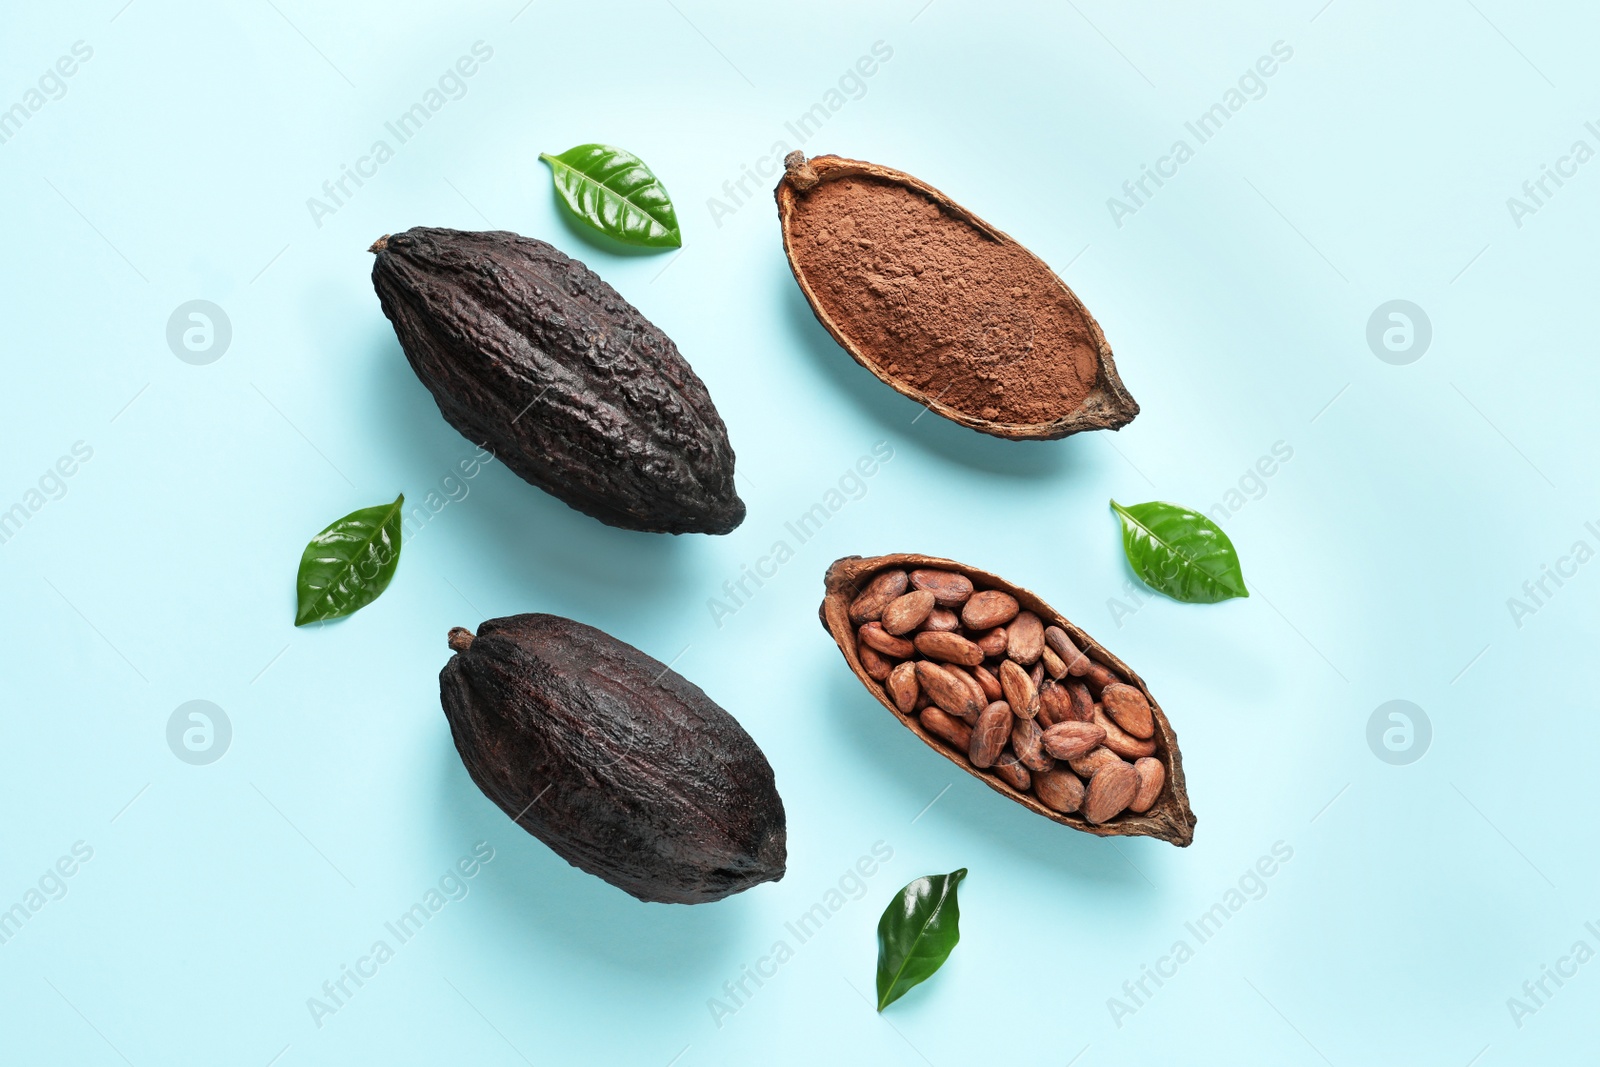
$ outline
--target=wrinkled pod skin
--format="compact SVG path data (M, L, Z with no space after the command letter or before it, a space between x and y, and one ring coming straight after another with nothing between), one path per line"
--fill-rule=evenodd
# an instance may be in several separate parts
M432 394L447 421L476 444L485 445L517 475L607 525L648 532L725 534L738 527L746 512L734 485L734 456L726 429L705 387L670 339L593 272L545 242L502 231L472 232L420 227L382 238L374 244L373 284L413 369Z
M475 636L460 627L449 632L453 656L440 674L441 699L459 755L477 786L516 822L572 864L645 901L692 904L715 901L785 874L787 821L771 768L759 747L736 720L690 682L644 653L592 627L556 615L526 614L485 621Z

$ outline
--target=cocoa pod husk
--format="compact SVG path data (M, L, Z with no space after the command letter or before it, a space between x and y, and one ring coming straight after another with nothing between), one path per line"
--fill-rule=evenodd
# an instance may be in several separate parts
M407 359L449 423L475 444L486 447L516 475L605 524L645 532L726 534L739 525L746 514L733 482L735 460L726 429L704 385L669 337L588 268L545 242L502 231L475 232L421 227L385 236L374 244L373 284Z
M449 636L455 653L440 673L440 697L458 753L474 783L509 816L568 862L643 900L676 903L710 902L784 875L787 825L771 767L755 742L733 717L671 668L595 628L553 615L527 614L485 621L474 635L458 627Z
M894 554L874 557L845 557L829 566L819 617L852 671L889 712L922 741L996 791L1045 818L1097 836L1125 835L1154 837L1183 847L1192 842L1196 819L1187 797L1181 752L1171 724L1139 674L1035 594L996 575L949 559L918 554ZM990 773L971 766L964 749L955 748L925 728L916 715L902 714L886 691L868 676L857 654L856 628L849 618L849 607L860 585L885 569L953 571L969 577L978 587L1006 592L1047 626L1059 627L1093 666L1105 671L1110 681L1129 685L1140 691L1150 705L1154 727L1154 756L1164 767L1167 779L1151 809L1142 813L1125 810L1101 823L1090 822L1082 812L1058 812L1025 787L1014 786L999 774L998 767L1010 753L1004 753ZM1078 777L1092 780L1096 773L1120 763L1138 778L1131 765L1102 745L1071 763ZM925 669L956 672L921 659L915 669L920 683ZM1081 682L1075 677L1062 686L1070 698ZM983 690L966 674L980 699ZM952 693L960 691L949 681L945 684ZM980 706L973 711L973 721L983 711ZM971 700L975 695L967 690L964 699ZM1017 761L1016 770L1028 773Z
M797 150L789 154L775 193L785 254L797 282L819 322L857 363L895 390L941 416L980 432L1009 439L1055 439L1086 430L1122 427L1140 410L1118 374L1112 351L1098 322L1064 281L1024 246L926 183L906 173L871 163L826 154L808 159ZM851 232L849 216L839 219L829 205L846 183L870 184L922 214L902 233L892 233L870 252L891 278L904 258L896 242L914 240L958 249L944 273L953 280L952 288L929 299L961 300L968 290L961 283L978 288L986 277L1013 277L1020 269L1029 278L1025 290L999 299L1025 301L1024 328L1037 321L1040 333L1021 346L1008 347L998 358L1020 363L1039 379L1054 382L1050 395L1063 394L1063 404L1037 416L1012 415L979 397L978 382L965 380L953 393L938 374L902 368L903 361L938 365L939 339L927 337L915 306L891 283L884 295L862 294L854 279L832 278L814 250L833 233ZM1060 354L1034 368L1026 363L1034 351ZM905 340L889 346L875 339L880 332ZM1068 381L1074 384L1069 396L1061 392ZM956 359L971 360L970 353L958 352Z

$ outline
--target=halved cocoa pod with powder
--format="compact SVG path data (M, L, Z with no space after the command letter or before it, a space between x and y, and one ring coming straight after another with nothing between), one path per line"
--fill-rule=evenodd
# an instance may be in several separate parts
M807 159L798 151L790 154L775 192L786 254L795 278L819 321L858 363L894 389L952 421L990 435L1013 439L1055 439L1086 430L1121 428L1140 410L1123 384L1101 327L1076 295L1037 255L934 188L907 174L874 164L828 155Z
M1141 678L1126 664L1033 593L995 575L954 561L914 553L839 559L828 569L820 617L856 676L899 721L926 744L1007 797L1046 818L1097 836L1150 836L1184 847L1192 842L1196 820L1187 796L1181 754L1171 724ZM931 616L898 638L898 656L879 650L889 643L862 621L863 608L883 612L889 590L938 590L940 607L967 621L954 630L929 630ZM969 669L941 658L951 637L976 645L977 627L1017 626L1020 619L1024 640L1010 642ZM1021 661L1047 656L1057 665L1041 688ZM990 696L974 677L997 679L1005 699Z

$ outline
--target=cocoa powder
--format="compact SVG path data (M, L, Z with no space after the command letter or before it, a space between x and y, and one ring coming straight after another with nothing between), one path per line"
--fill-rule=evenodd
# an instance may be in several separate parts
M950 405L1000 423L1043 423L1076 411L1095 385L1098 347L1081 306L1057 286L1041 286L1039 263L1022 246L997 242L985 232L914 189L879 179L858 175L821 183L797 199L791 237L808 265L808 277L831 319L854 324L856 344L880 363L881 369Z

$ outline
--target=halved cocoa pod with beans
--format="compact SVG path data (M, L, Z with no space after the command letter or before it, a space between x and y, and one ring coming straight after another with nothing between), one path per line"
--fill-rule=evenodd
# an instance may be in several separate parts
M1008 439L1055 439L1086 430L1120 428L1138 415L1139 407L1122 382L1101 327L1072 290L1046 264L1021 244L917 178L876 164L827 155L807 159L797 150L785 159L786 170L775 191L785 251L794 276L819 321L856 362L897 391L960 425Z
M1036 595L993 574L952 560L915 554L839 558L827 571L820 618L857 677L897 720L930 747L1005 796L1047 819L1099 836L1150 836L1184 847L1192 842L1196 819L1187 797L1181 753L1172 726L1140 675ZM979 632L964 622L955 630L930 630L928 620L900 637L913 649L905 658L883 653L876 647L887 643L863 625L861 606L883 610L885 590L940 589L940 605L985 630L1001 624L1025 635L969 669L1000 680L1006 700L989 700L964 667L940 658L951 635L975 644ZM1041 689L1021 660L1048 656L1055 663Z

